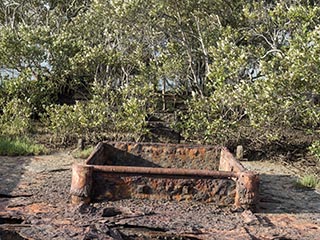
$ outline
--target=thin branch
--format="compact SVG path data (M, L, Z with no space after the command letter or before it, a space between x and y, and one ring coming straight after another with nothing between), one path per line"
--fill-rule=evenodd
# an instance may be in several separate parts
M271 48L274 48L274 44L270 42L267 38L267 37L262 34L260 34L255 31L255 36L257 36L263 38L267 43L268 44L269 44Z
M269 54L274 53L280 53L281 57L284 57L284 54L281 50L277 49L272 49L268 51L267 51L265 55L264 55L259 59L263 59L269 55Z

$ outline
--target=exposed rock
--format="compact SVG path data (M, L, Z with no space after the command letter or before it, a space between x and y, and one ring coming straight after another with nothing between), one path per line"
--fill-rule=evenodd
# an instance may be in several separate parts
M111 217L116 216L122 213L121 212L120 210L113 207L107 207L102 210L102 215L100 216L105 217Z

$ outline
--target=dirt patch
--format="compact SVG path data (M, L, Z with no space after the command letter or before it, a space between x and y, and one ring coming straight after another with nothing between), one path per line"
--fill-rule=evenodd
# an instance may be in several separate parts
M279 163L267 161L261 162L243 162L246 168L261 172L261 202L257 213L253 214L249 212L237 212L229 208L220 208L212 204L205 204L189 202L174 202L143 200L125 200L110 202L95 203L88 206L72 206L70 202L69 191L71 180L71 166L76 160L66 153L60 153L55 155L34 157L1 157L0 182L0 237L5 234L15 236L10 239L313 239L317 238L320 230L320 195L316 192L295 187L295 181L299 173L294 169Z

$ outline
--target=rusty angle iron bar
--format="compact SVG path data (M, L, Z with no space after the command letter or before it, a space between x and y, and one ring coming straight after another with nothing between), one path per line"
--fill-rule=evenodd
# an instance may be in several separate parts
M203 170L190 169L174 168L158 168L142 167L120 166L113 166L91 165L85 165L88 167L92 167L94 171L106 173L111 174L137 175L149 176L168 177L194 178L209 178L213 179L217 178L221 179L222 178L226 179L233 178L237 178L240 174L236 172L223 171Z

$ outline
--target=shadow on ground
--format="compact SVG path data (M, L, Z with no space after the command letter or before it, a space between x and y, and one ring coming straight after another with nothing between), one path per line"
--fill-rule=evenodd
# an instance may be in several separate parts
M24 175L26 168L29 164L32 158L26 157L0 157L1 164L0 173L0 204L1 202L0 208L0 212L6 205L2 203L5 202L11 199L21 197L27 197L29 196L28 192L23 190L23 185L21 185L21 181Z
M27 198L31 196L21 183L26 169L30 162L30 157L0 157L1 164L0 173L0 239L25 239L18 234L18 233L14 231L9 229L5 229L6 225L19 224L23 221L20 216L10 216L6 213L11 204L15 205L15 201L20 201Z
M297 187L296 182L297 178L293 176L287 175L278 175L260 174L260 201L258 209L258 212L265 213L320 213L320 194L314 190L305 188Z

